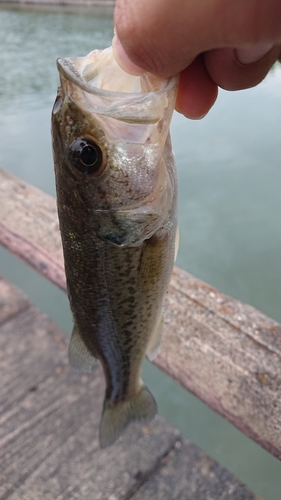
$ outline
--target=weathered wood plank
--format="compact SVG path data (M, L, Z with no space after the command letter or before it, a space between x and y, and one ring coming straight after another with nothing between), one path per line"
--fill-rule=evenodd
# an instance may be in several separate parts
M65 335L44 315L31 306L3 324L0 329L1 374L0 395L0 498L12 500L29 500L41 498L45 500L64 499L108 499L112 494L116 500L130 497L140 486L148 475L173 448L180 438L179 433L159 416L145 427L137 425L131 427L113 448L100 450L98 444L98 428L104 392L104 382L100 367L91 375L77 373L69 367L67 357L67 340Z
M25 297L26 308L6 320L0 327L0 352L4 354L1 363L0 409L0 500L7 500L90 500L128 500L132 498L139 500L152 499L167 500L173 498L199 500L213 497L217 500L258 500L255 496L231 474L191 443L182 443L179 433L159 416L146 426L135 425L130 427L119 441L109 449L100 450L97 443L98 428L104 390L103 376L99 367L91 374L79 374L69 368L66 352L67 337L48 318L29 303ZM23 295L15 287L2 287L2 303L10 303L12 290L20 307Z
M38 189L13 176L0 168L0 212L1 216L0 225L0 241L3 246L63 290L66 289L62 250L57 212L55 199Z
M17 314L21 311L25 309L29 306L29 302L26 296L20 290L16 289L6 281L0 277L0 325L7 321L11 317Z
M258 500L257 496L249 491L247 487L236 479L232 474L209 457L196 446L186 441L183 443L178 442L175 448L168 456L164 458L156 474L152 474L148 480L143 484L138 492L133 496L132 500L169 500L173 499L180 500Z
M166 303L165 334L161 350L155 364L200 398L218 413L225 417L247 435L281 460L281 325L251 307L221 293L208 285L179 269L175 269Z
M225 295L182 270L175 268L165 305L165 332L161 352L154 363L159 367L274 455L281 459L281 325L253 308ZM57 219L54 200L47 195L0 170L0 214L5 213L0 226L0 239L6 247L33 266L61 288L65 287ZM26 246L19 244L22 240ZM44 264L44 272L40 263Z

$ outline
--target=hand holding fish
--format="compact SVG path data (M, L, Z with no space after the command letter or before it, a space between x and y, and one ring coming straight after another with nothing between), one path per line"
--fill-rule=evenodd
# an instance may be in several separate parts
M203 3L196 0L153 0L143 0L139 2L128 0L116 0L115 25L118 38L115 42L115 52L122 67L128 71L139 75L143 70L162 76L169 76L180 73L180 81L176 105L176 109L187 117L196 119L204 117L217 99L218 86L227 90L238 90L253 87L262 81L276 60L281 60L281 4L279 0L255 0L230 1L212 0Z

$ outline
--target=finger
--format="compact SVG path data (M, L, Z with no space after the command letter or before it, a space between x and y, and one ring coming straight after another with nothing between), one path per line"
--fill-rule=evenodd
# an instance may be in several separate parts
M210 77L206 69L203 56L201 55L188 67L180 74L179 88L178 89L176 104L175 108L180 113L191 119L199 119L204 117L216 101L218 90L217 86Z
M249 88L255 86L263 80L274 63L281 54L281 46L277 47L274 47L268 52L262 58L255 62L246 64L240 62L238 58L239 54L234 49L219 49L207 52L204 56L205 64L210 77L218 86L226 90L239 90Z
M132 0L116 0L115 17L116 31L129 58L133 63L147 71L164 76L170 76L180 72L192 62L200 53L224 47L229 48L239 48L251 43L270 42L277 44L281 44L281 0L234 0L210 0L203 2L196 0L145 0L140 1Z
M132 62L127 55L117 35L117 33L115 33L115 34L112 41L112 47L115 59L123 70L128 73L136 76L144 73L143 69Z
M189 28L190 14L189 10L185 8L190 2L181 0L152 0L144 0L140 2L132 0L117 0L114 14L115 30L126 54L136 67L142 68L146 71L166 77L177 74L190 64L197 55L203 51L203 47L198 48L200 37L196 36L196 46L194 50L190 42L193 38L192 33ZM125 58L118 52L117 59L127 64ZM201 18L205 18L204 10ZM121 49L119 44L116 48Z

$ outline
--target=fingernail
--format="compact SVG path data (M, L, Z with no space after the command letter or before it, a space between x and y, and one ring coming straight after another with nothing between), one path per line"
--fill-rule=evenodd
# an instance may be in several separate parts
M236 57L239 62L243 64L250 64L254 63L258 61L264 56L273 48L273 44L269 43L258 43L260 44L250 45L246 46L243 48L236 49Z
M116 33L115 34L112 41L112 43L113 53L116 60L120 67L125 71L130 74L139 76L140 75L144 73L144 70L133 63L128 57Z

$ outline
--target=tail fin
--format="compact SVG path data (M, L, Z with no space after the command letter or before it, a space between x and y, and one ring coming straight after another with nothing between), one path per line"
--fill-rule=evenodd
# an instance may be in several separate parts
M132 421L136 420L144 422L147 422L153 418L157 412L157 405L154 398L148 389L143 385L137 395L126 401L115 404L109 401L105 401L102 418L100 426L100 447L104 448L114 443L119 436Z

